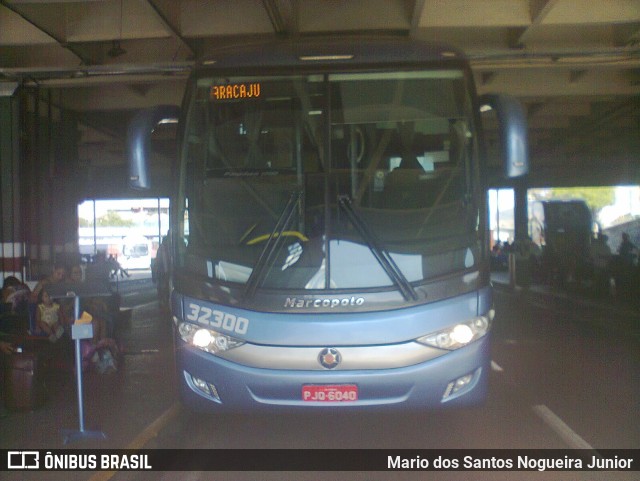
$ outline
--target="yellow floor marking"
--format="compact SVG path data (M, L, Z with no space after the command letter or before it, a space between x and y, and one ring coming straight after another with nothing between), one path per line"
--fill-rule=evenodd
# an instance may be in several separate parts
M181 405L179 403L175 403L155 420L144 429L125 449L130 450L138 450L143 448L151 439L155 438L162 429L178 415L181 409ZM113 477L116 471L99 471L89 478L89 481L107 481Z

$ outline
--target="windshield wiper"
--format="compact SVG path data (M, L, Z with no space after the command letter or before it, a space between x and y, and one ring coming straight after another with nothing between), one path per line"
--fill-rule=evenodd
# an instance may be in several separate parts
M244 291L244 298L249 299L253 297L257 289L261 284L266 276L283 241L283 233L290 224L296 209L300 204L302 197L302 191L294 191L291 194L287 203L281 213L272 232L269 237L246 283Z
M406 300L417 300L418 296L414 288L399 268L387 250L382 247L374 234L369 228L364 219L354 210L351 199L345 195L338 195L338 204L345 213L348 219L366 242L373 255L396 286Z

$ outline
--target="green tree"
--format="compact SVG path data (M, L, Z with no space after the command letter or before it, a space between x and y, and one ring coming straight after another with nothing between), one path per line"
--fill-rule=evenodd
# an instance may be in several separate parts
M575 188L555 188L551 189L551 198L576 198L584 200L589 205L592 210L596 213L604 207L613 204L615 199L615 187L579 187Z
M97 218L97 226L106 227L131 227L135 225L134 221L127 219L122 218L118 212L109 210L104 216Z

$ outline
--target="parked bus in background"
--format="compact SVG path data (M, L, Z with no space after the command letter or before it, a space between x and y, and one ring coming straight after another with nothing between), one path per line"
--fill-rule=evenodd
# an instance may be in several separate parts
M568 282L578 282L586 280L592 276L590 262L594 223L591 210L585 201L581 199L553 199L555 200L534 201L529 207L530 213L529 228L531 239L541 250L542 254L541 267L545 276L562 285Z
M484 156L479 112L482 104L496 109L503 141L505 175L515 177L527 173L526 128L521 107L513 98L497 94L477 99L468 60L456 49L405 39L360 39L284 40L219 50L198 65L189 80L182 108L160 107L140 112L129 125L130 183L137 188L148 188L147 154L152 130L159 121L179 117L179 144L171 227L171 308L175 331L176 362L182 400L192 409L213 411L270 408L428 408L476 404L486 399L492 310Z

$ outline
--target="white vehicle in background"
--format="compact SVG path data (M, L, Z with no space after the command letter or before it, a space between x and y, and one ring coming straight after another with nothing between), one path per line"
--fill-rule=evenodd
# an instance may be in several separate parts
M144 236L140 235L131 235L123 238L122 249L122 257L118 259L120 264L123 269L149 269L151 266L151 260L152 244L150 240Z

